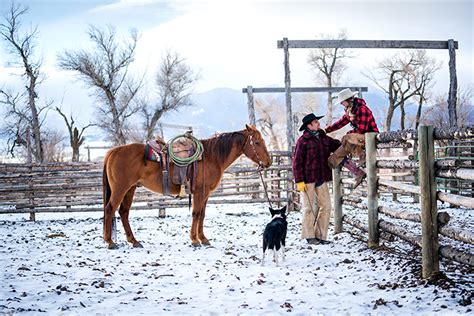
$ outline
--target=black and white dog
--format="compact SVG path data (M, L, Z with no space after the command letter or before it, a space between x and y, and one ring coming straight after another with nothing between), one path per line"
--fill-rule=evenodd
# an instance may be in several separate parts
M266 251L270 249L273 250L273 260L278 267L278 253L281 248L282 258L284 262L285 258L285 243L287 231L286 206L283 207L283 208L276 210L269 208L272 216L272 220L266 225L263 235L263 250L262 265L264 265L264 262Z

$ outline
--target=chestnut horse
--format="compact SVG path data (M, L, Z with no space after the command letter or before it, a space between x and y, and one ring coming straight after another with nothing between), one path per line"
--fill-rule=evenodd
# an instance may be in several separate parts
M133 234L129 222L129 213L136 187L140 184L149 190L163 194L162 175L162 169L159 163L148 162L145 166L145 144L128 144L111 149L105 156L103 174L104 224L104 239L110 250L118 247L111 238L113 217L116 209L120 206L119 213L128 241L135 247L142 247ZM259 131L253 126L246 125L246 130L224 133L208 139L202 140L203 150L202 158L198 163L198 171L194 186L193 199L192 221L190 235L193 246L210 245L209 241L206 237L203 230L206 205L211 192L216 189L226 168L232 164L235 160L243 154L263 168L271 166L271 160L264 141ZM169 188L170 194L177 195L181 186L170 183ZM173 164L170 164L170 179L173 171Z

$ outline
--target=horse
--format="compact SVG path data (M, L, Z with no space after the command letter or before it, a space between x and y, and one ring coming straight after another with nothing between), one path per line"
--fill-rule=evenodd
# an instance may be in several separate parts
M112 222L116 210L120 205L119 212L127 240L134 247L142 247L140 242L136 240L129 223L129 213L137 185L141 185L152 192L163 194L162 168L160 163L146 163L144 159L145 155L145 144L135 143L116 147L108 151L104 159L103 174L104 228L104 239L110 249L118 248L111 238L112 232ZM192 207L192 220L190 232L192 246L211 245L203 230L206 205L211 192L216 189L226 168L230 166L233 162L243 154L257 164L261 168L268 168L272 162L261 134L254 126L246 124L245 130L222 133L208 139L201 140L203 147L202 159L198 161L198 169L194 184ZM179 193L181 186L169 183L169 193L175 195ZM170 162L169 173L173 174L173 164Z

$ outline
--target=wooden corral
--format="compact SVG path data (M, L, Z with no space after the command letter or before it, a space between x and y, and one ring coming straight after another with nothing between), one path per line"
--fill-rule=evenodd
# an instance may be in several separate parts
M470 144L474 136L472 127L460 129L443 130L422 126L418 132L412 130L379 134L371 133L366 134L367 164L367 190L359 189L354 192L343 188L349 181L341 181L340 169L335 171L334 183L335 223L338 232L342 230L343 221L368 233L367 241L370 247L378 247L381 232L387 232L421 248L422 254L423 278L427 278L439 272L439 256L465 264L474 266L474 254L464 249L457 249L450 245L439 245L439 234L465 244L474 245L474 235L470 232L449 225L450 215L445 212L438 212L437 201L442 201L458 207L466 207L468 212L474 210L474 199L471 191L467 192L459 191L457 195L444 188L438 189L436 184L445 179L466 181L471 189L474 175L473 160L469 146L460 146L462 154L457 157L439 156L435 157L435 143L448 140L452 142L455 138L459 143ZM380 195L392 195L394 202L396 199L395 193L412 196L415 203L420 203L420 213L407 212L378 205ZM379 218L380 213L392 218L401 219L421 223L421 236L400 226ZM381 157L386 148L401 148L402 151L414 147L409 144L415 141L418 147L416 152L406 152L405 159L400 159L400 153L393 157ZM343 212L343 205L367 211L368 216L365 224ZM398 180L394 175L402 175ZM343 193L351 192L350 196Z
M48 212L90 212L103 211L102 188L102 163L83 162L79 163L19 164L0 164L0 214L13 213L30 213L30 219L35 220L35 213ZM242 158L226 170L220 185L212 195L208 203L214 204L221 203L260 203L268 201L259 175L255 166L251 165L248 159ZM272 152L273 165L261 173L266 184L268 195L274 205L285 203L288 199L288 193L293 191L292 185L288 178L288 173L291 168L290 158L288 152ZM161 210L162 214L164 209L172 207L187 207L189 203L188 198L178 199L174 197L158 195L138 186L131 210L154 209Z

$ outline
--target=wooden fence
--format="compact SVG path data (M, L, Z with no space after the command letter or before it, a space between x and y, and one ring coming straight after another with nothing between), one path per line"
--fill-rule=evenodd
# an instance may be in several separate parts
M469 245L474 245L474 236L471 232L446 225L449 220L449 214L437 210L437 200L470 209L474 209L474 198L465 195L449 193L437 190L436 178L454 178L472 182L474 178L474 169L471 161L454 157L445 157L439 160L435 160L435 141L474 138L474 128L470 127L457 130L440 130L425 126L421 126L417 132L412 130L407 131L377 134L371 133L366 134L367 166L367 203L363 204L363 199L352 194L348 196L343 196L345 182L341 180L340 170L335 170L333 180L335 212L335 233L342 231L343 221L368 233L368 247L379 247L380 232L387 232L422 248L422 270L423 278L428 278L439 271L439 256L474 266L474 254L464 249L458 249L448 245L439 245L439 234ZM420 214L378 206L379 195L388 193L393 194L394 190L402 194L419 195ZM408 155L409 159L383 160L377 157L377 149L389 147L411 147L402 145L408 141L413 141L417 146L418 160L412 160L416 154ZM379 213L395 218L413 221L421 223L421 236L388 221L379 219ZM352 206L367 210L367 225L363 224L358 220L343 213L343 205ZM413 175L410 180L412 183L384 179L383 169L391 169L393 174Z
M83 163L18 164L0 164L0 214L13 213L29 213L31 221L35 219L35 214L45 212L90 212L103 211L102 188L102 163ZM248 159L242 157L226 170L220 185L212 194L208 202L212 204L223 203L261 203L267 201L260 177L254 165L250 165ZM263 171L262 175L267 186L268 193L272 203L277 204L286 203L292 190L292 182L288 181L291 168L289 152L271 152L273 163L271 167ZM187 207L189 203L187 198L181 199L159 195L138 186L132 207L133 210L150 209L159 209L162 215L165 208L176 207Z

